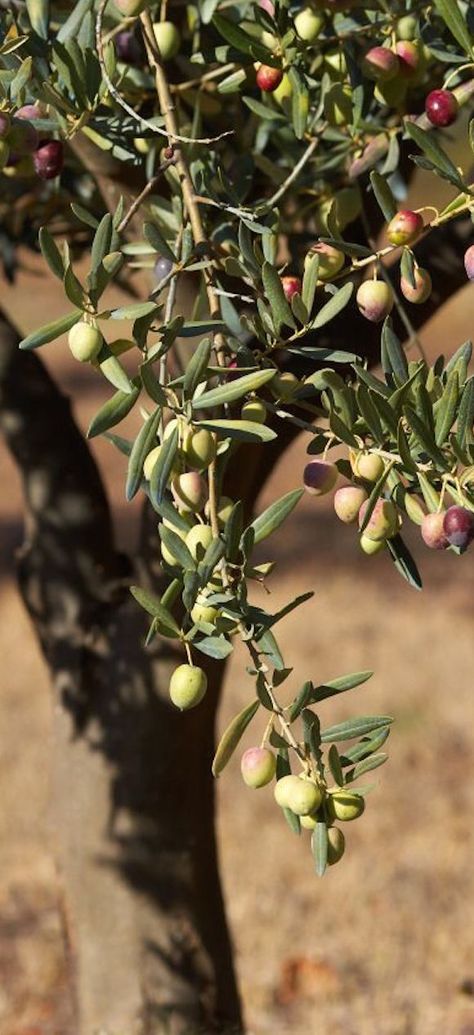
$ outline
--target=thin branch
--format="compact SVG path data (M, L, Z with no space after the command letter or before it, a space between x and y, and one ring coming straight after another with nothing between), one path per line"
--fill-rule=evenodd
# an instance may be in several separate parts
M150 179L141 192L135 199L119 224L117 230L120 234L124 231L144 201L154 190L165 171L171 166L176 164L176 159L174 155L162 162L154 176Z

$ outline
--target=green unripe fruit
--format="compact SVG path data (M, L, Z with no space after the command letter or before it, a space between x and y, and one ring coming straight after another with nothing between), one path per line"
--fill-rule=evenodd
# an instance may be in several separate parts
M285 108L290 105L293 89L288 74L284 73L281 81L278 87L273 92L273 97L281 107Z
M335 865L342 857L345 850L345 840L343 832L338 827L329 827L327 832L328 836L327 855L327 861L328 865Z
M334 50L326 52L324 57L325 63L329 66L331 78L334 78L334 73L338 73L340 77L345 77L347 72L347 64L344 52L341 47Z
M394 302L393 293L389 285L382 281L367 280L362 283L357 292L356 299L358 307L362 315L371 322L377 323L382 321L388 316L392 309Z
M350 821L359 817L364 812L365 806L365 801L363 797L357 793L344 790L339 790L331 793L328 797L327 803L328 811L332 818L336 818L341 821Z
M213 535L211 527L206 525L196 524L189 532L186 537L186 544L190 552L195 560L202 560L207 549L213 541Z
M192 621L197 624L202 623L214 624L218 616L218 610L214 607L206 603L206 596L202 594L195 603L190 613Z
M367 492L362 487L356 486L344 486L336 491L334 498L334 509L336 514L341 521L348 524L353 522L357 519L361 506L367 499Z
M202 700L205 695L207 687L207 678L205 673L201 668L188 664L182 664L172 674L169 687L169 692L171 700L175 706L181 710L188 710L197 706Z
M360 452L355 454L351 453L350 458L351 466L355 475L373 483L377 482L383 473L385 466L381 457L376 454Z
M141 13L146 10L149 5L150 0L114 0L116 6L124 18L125 17L136 17Z
M399 525L398 520L398 511L394 503L390 500L382 499L378 499L373 510L367 525L363 533L364 537L377 541L391 538L398 530ZM363 523L368 504L368 501L362 505L359 514L359 528Z
M8 162L10 155L10 148L8 143L5 139L0 139L0 172L4 169Z
M334 127L339 127L344 126L350 123L352 118L352 89L346 84L338 83L334 83L325 94L324 99L324 115L330 125Z
M365 535L365 533L360 536L360 546L365 554L371 556L379 553L386 548L386 539L377 540L371 539Z
M423 505L418 496L406 493L403 501L406 512L410 520L421 527L426 512Z
M180 49L181 41L180 33L175 25L172 22L166 21L154 23L153 30L162 60L165 62L174 58Z
M310 495L321 496L326 494L333 489L338 477L338 469L334 464L324 461L315 460L309 462L305 467L303 476L304 488Z
M70 329L68 336L68 345L75 359L81 362L87 362L95 359L101 350L103 343L103 338L98 328L81 320Z
M145 459L143 467L143 473L146 480L149 481L151 478L153 469L157 461L161 451L161 445L158 445L152 449Z
M223 496L219 498L217 513L218 523L222 528L227 523L234 505L234 501L230 498L226 496ZM210 521L211 513L209 502L207 502L205 506L205 515Z
M267 410L263 402L256 398L246 401L243 405L241 411L241 418L247 420L260 424L265 424L267 416Z
M243 779L246 785L255 789L261 788L271 782L274 777L276 769L276 759L273 753L269 749L261 747L254 747L246 750L243 755L241 761L241 771Z
M295 374L289 372L285 372L275 376L270 383L270 389L275 398L284 401L288 401L292 400L299 386L299 381Z
M215 436L206 429L195 429L189 428L184 436L183 447L183 453L188 466L197 470L206 470L215 458L217 449L217 444Z
M148 138L140 137L135 137L134 140L134 144L136 151L140 154L145 155L149 154L152 149L153 145L153 140Z
M331 245L321 242L312 246L305 258L305 268L313 256L317 255L319 259L318 276L318 280L329 280L339 273L345 262L345 256L340 250Z
M278 805L291 809L297 816L304 816L314 812L318 809L322 801L322 793L318 787L313 782L294 775L289 775L278 780L275 789L275 799Z
M172 484L172 494L180 509L196 513L203 509L206 495L206 487L204 481L198 472L187 472L174 478Z
M260 41L271 53L275 53L279 47L279 40L274 34L264 29L262 25L253 21L243 21L241 24L241 28L249 35Z
M401 17L397 24L396 31L398 39L403 40L411 40L415 39L417 31L417 19L412 14Z
M176 558L169 548L161 541L161 554L164 561L172 567L175 567L178 563ZM181 540L185 541L188 533L188 531L177 527L167 520L166 519L162 522L166 527L170 528Z
M312 815L305 816L300 816L300 822L301 826L305 829L311 830L311 831L315 829L317 824L317 820L316 816Z
M324 24L324 18L321 14L316 12L311 6L306 6L294 17L294 27L299 38L304 41L310 43L314 41L319 34Z

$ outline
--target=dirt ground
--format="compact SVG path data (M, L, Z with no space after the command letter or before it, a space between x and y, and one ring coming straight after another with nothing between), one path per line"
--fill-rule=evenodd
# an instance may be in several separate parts
M259 1035L474 1035L474 766L472 598L474 553L461 558L433 555L417 543L426 588L420 595L401 582L385 557L365 558L359 553L353 530L340 526L327 505L305 500L283 531L268 546L278 562L273 604L316 585L316 597L282 623L280 636L287 664L295 667L293 688L308 676L321 681L353 670L374 668L374 680L342 700L322 704L323 721L334 722L352 714L374 710L395 716L389 764L377 773L365 816L347 830L346 858L320 881L314 874L309 847L291 834L271 800L271 789L250 793L242 785L236 760L219 782L219 838L224 882L249 1033ZM58 988L67 973L48 813L52 702L45 668L14 586L14 552L21 542L21 492L17 474L4 450L0 451L1 503L0 653L3 671L0 716L0 1035L66 1035L66 1021L55 1013ZM64 305L39 263L29 257L16 287L4 289L2 302L24 331L59 314ZM43 354L74 399L79 422L84 428L102 398L94 378L71 361L62 344L44 348ZM472 288L468 287L422 337L431 356L445 348L445 327L451 342L461 343L472 331ZM94 444L113 499L121 541L133 542L135 512L123 503L122 460L106 443ZM305 457L305 443L299 438L268 485L260 504L297 485ZM238 656L229 665L221 724L248 700L251 692Z

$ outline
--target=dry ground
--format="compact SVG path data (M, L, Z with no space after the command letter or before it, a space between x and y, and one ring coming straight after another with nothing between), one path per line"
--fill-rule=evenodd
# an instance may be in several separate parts
M295 681L329 678L355 669L375 668L374 680L342 701L322 705L328 721L373 708L396 718L388 765L380 771L364 817L347 831L348 850L344 861L320 881L313 875L309 844L300 843L285 826L268 789L257 793L244 790L235 761L219 783L219 830L223 875L249 1032L260 1035L474 1035L474 935L474 770L472 597L473 557L433 556L418 543L417 548L425 578L425 592L419 595L402 583L385 558L362 558L352 531L336 524L329 507L306 500L270 548L278 560L274 605L315 584L316 598L286 620L280 631L286 662L295 667ZM55 885L54 834L48 821L52 702L45 668L15 590L13 554L21 539L20 483L8 457L2 452L0 643L2 667L0 771L0 1035L67 1035L67 1018L57 1014L57 992L67 973ZM6 289L3 302L24 330L59 313L64 304L54 296L50 277L40 276L38 263L27 258L28 269L14 289ZM99 405L99 391L90 373L74 365L60 344L43 350L63 385L73 394L81 427ZM443 327L449 326L449 341L461 342L469 335L470 288L423 337L431 354L445 347ZM122 504L122 462L105 443L96 447L114 500L121 541L133 540L134 514ZM249 699L251 689L238 656L229 667L221 723ZM296 485L304 459L304 442L299 439L265 491L265 500Z

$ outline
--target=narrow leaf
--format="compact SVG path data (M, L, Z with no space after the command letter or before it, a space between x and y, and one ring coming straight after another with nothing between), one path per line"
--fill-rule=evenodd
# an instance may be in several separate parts
M220 385L219 386L204 393L193 401L193 409L198 410L211 407L217 407L236 400L251 392L256 391L275 377L276 371L274 368L267 368L244 376Z
M255 700L240 711L238 715L234 717L226 729L221 738L215 754L212 766L212 772L215 777L218 777L228 763L238 744L244 732L256 713L260 705L259 701Z
M140 486L142 478L143 464L146 457L156 443L156 436L161 414L161 409L157 408L150 416L144 424L136 438L130 455L127 473L126 492L126 498L130 501L136 494Z
M303 494L304 490L298 489L286 494L278 500L273 503L254 520L250 526L254 532L254 540L255 544L259 543L270 536L281 525L296 506Z
M18 344L21 350L29 350L37 348L54 340L70 330L84 315L81 311L75 310L71 312L55 321L43 326L26 337Z
M117 391L101 408L93 418L89 426L87 433L87 438L92 438L119 424L126 417L133 407L140 393L140 388L136 386L132 392Z

